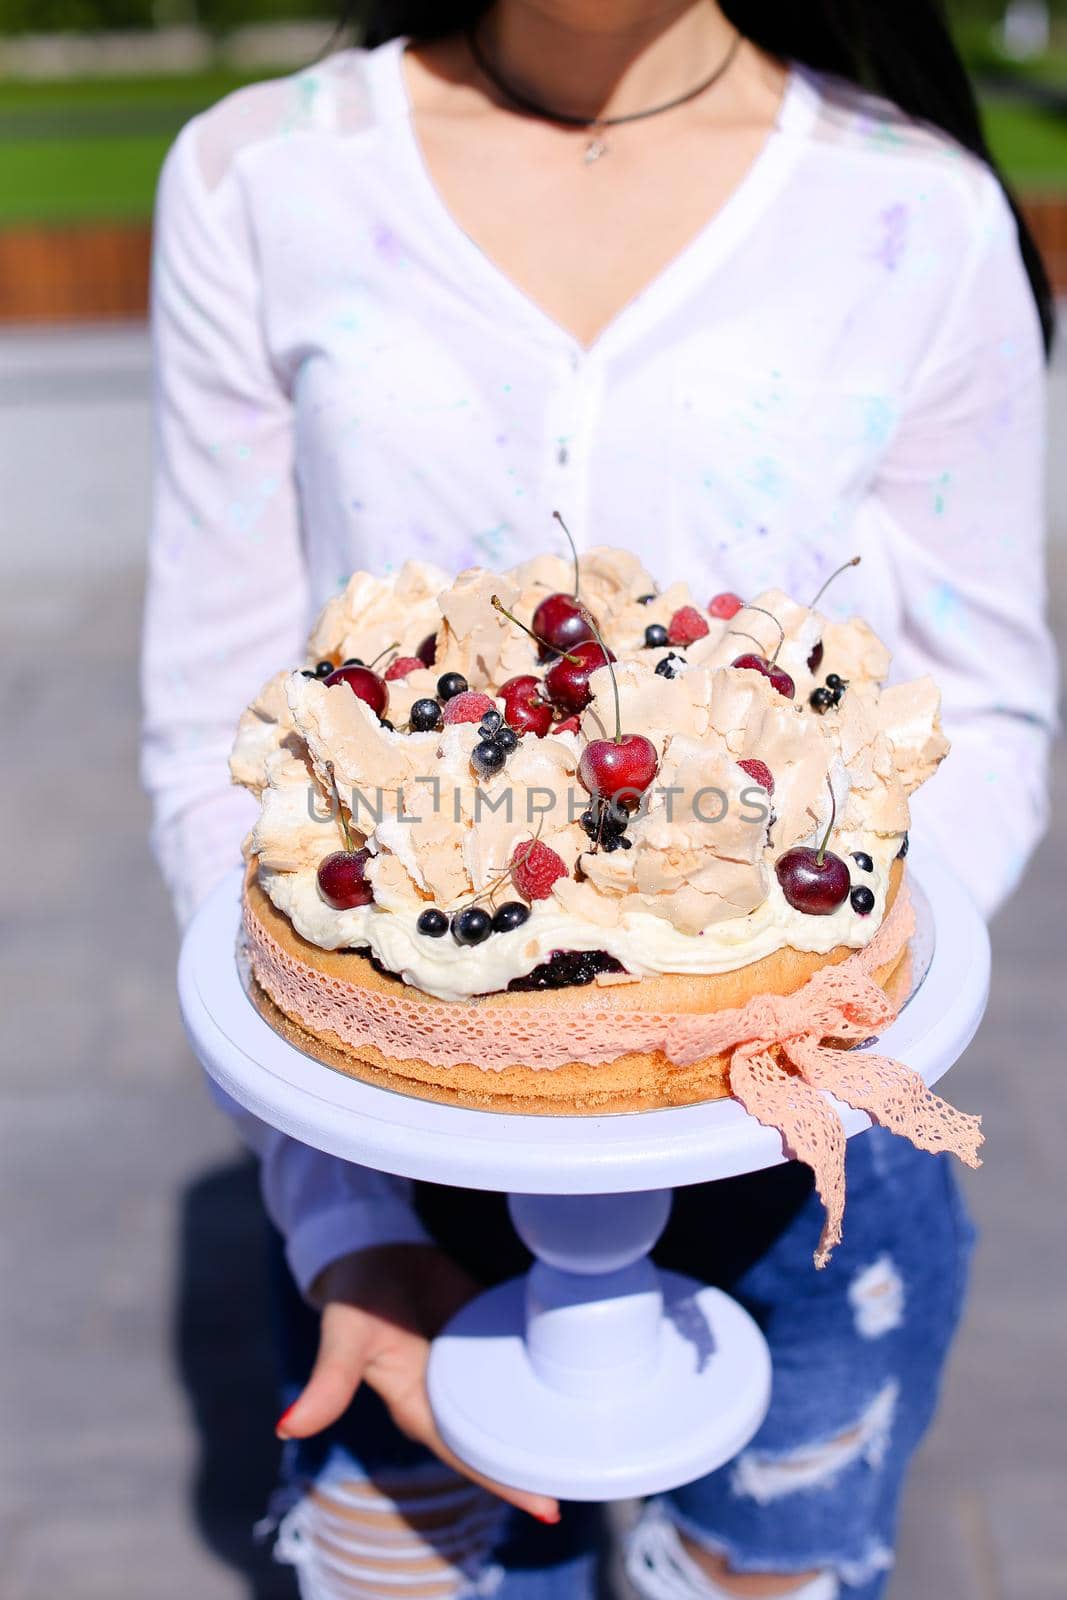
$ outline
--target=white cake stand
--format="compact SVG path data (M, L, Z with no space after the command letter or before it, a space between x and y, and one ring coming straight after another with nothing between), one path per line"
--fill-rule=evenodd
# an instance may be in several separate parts
M672 1187L760 1170L784 1161L782 1141L731 1100L647 1112L589 1117L546 1117L479 1111L413 1098L348 1077L303 1054L272 1029L247 998L234 955L241 873L233 873L204 904L186 934L179 965L179 998L190 1042L208 1072L234 1099L266 1123L338 1157L410 1178L508 1193L512 1220L536 1259L528 1274L473 1300L435 1341L429 1369L430 1397L441 1434L461 1458L498 1481L571 1500L607 1500L662 1491L713 1470L739 1452L761 1423L770 1397L770 1360L763 1337L746 1311L720 1291L656 1269L647 1256L668 1221ZM877 1046L935 1083L961 1055L977 1029L987 999L990 961L986 928L965 890L935 859L916 854L911 875L920 921L915 953L924 980ZM849 1136L870 1126L867 1116L836 1105Z

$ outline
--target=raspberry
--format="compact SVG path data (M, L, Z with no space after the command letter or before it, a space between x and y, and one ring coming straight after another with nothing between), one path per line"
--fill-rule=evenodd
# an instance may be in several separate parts
M709 634L708 624L694 606L683 606L673 614L668 625L668 642L673 645L688 645Z
M709 603L708 608L710 615L720 620L731 620L743 606L743 600L733 592L723 592L714 596Z
M458 694L447 700L443 708L443 720L446 725L461 723L479 723L487 711L494 710L494 703L488 695L480 692L467 690Z
M539 841L518 846L511 860L510 869L517 891L526 899L532 901L549 898L554 881L570 875L565 863L555 851Z
M423 663L419 657L399 657L390 664L384 675L385 681L394 681L405 678L412 672L423 668Z
M737 763L755 783L767 791L768 795L773 795L775 786L773 776L766 764L755 758L743 759Z

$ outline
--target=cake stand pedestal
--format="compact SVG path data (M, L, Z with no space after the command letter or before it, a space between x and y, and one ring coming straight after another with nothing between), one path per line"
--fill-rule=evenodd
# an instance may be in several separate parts
M713 1470L736 1454L760 1426L770 1397L770 1360L764 1339L747 1312L720 1291L654 1268L648 1255L667 1221L673 1187L758 1170L784 1161L782 1141L731 1100L645 1112L587 1117L528 1116L480 1111L405 1096L349 1077L303 1054L269 1027L247 997L234 953L241 875L235 871L204 904L186 934L179 966L179 1000L191 1044L210 1076L248 1111L298 1140L348 1160L409 1178L508 1193L513 1223L536 1259L528 1274L478 1297L460 1312L433 1344L428 1381L434 1413L444 1440L471 1467L512 1486L574 1500L608 1500L662 1491ZM958 1059L977 1030L989 989L989 946L984 924L963 887L934 859L916 852L910 875L920 921L913 948L923 981L877 1045L933 1083ZM869 1118L835 1102L849 1136L869 1127Z

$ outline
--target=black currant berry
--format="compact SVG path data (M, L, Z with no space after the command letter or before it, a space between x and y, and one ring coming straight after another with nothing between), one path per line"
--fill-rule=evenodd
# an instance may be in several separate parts
M318 662L314 670L314 675L319 678L326 678L334 669L334 662L325 659Z
M826 686L833 691L842 691L846 686L846 680L843 680L837 673L829 673L826 677Z
M668 644L668 629L662 624L656 623L647 626L644 633L645 646L649 648L659 648Z
M480 776L490 776L502 770L505 764L507 752L502 749L498 743L488 740L483 740L474 747L471 756L471 765Z
M485 910L477 906L471 906L457 913L452 919L451 927L452 935L456 942L462 945L477 945L484 941L492 931L492 919Z
M348 658L341 664L345 667L364 666L365 662L360 658Z
M413 703L410 714L410 726L413 731L435 731L442 726L442 713L441 708L437 701L429 698L422 698Z
M429 908L420 915L417 922L417 928L420 933L433 938L441 938L449 929L449 920L446 914L437 908Z
M495 735L502 725L503 719L500 712L496 708L486 712L482 718L478 729L485 738Z
M395 725L388 718L379 718L380 726L388 731L395 731Z
M439 679L437 685L437 691L440 699L446 701L468 690L469 686L467 681L463 675L457 672L450 672L442 675Z
M821 715L823 714L835 704L835 699L832 691L824 687L818 687L810 693L809 704L812 710Z
M658 662L655 668L656 674L672 680L679 675L681 671L687 664L686 658L673 652Z
M874 865L872 857L867 853L862 851L852 852L852 859L862 871L869 873L874 871Z
M906 831L903 836L901 844L897 853L897 859L902 859L907 856L909 848L909 835Z
M519 735L510 727L503 724L492 737L492 741L507 754L511 752L519 745Z
M864 884L851 889L850 899L853 910L860 915L866 916L874 909L875 897L871 889Z
M521 902L509 902L500 906L496 911L492 921L493 932L504 933L517 929L527 921L530 914L529 907Z
M301 675L307 679L315 679L319 676L313 669L301 669Z
M657 597L654 592L639 596L636 603L646 606L654 601Z

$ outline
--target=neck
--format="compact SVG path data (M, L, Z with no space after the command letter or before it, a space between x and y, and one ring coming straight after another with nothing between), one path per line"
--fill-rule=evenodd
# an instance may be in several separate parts
M482 35L501 73L527 96L564 113L590 119L629 113L681 93L726 54L735 32L713 0L533 0L497 0L481 25Z

